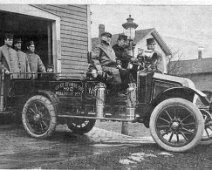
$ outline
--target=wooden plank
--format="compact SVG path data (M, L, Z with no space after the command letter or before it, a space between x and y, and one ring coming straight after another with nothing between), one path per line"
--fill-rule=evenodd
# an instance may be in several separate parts
M76 52L82 54L83 53L84 54L88 52L88 49L85 48L85 49L80 48L82 49L78 48L71 47L69 46L70 47L62 46L61 45L61 49L65 51L68 51L73 52L71 51Z
M85 25L73 23L72 22L70 23L71 22L61 21L61 26L69 26L74 28L78 28L82 29L87 30L87 26Z
M80 69L81 70L77 69L73 69L67 68L62 67L62 73L70 73L68 72L75 74L79 74L86 73L86 72L85 68L84 70Z
M87 70L88 66L79 66L81 65L77 66L73 65L68 64L70 65L65 64L61 66L63 67L61 68L65 69L69 69L74 70L83 71Z
M85 37L87 38L87 34L85 33L78 32L76 31L62 30L61 29L61 34L72 35L76 36Z
M68 51L62 51L61 55L62 53L62 56L68 56L79 57L83 58L87 57L87 52L83 52L82 54L82 52Z
M68 8L66 9L70 9L76 11L84 12L87 13L85 12L86 8L87 5L77 5L73 4L69 5L70 4L63 4ZM63 8L63 5L54 5L57 6L62 6Z
M62 59L61 62L62 64L67 65L72 65L78 67L76 66L80 66L85 67L83 66L87 67L88 65L88 63L84 61L81 62L81 61L74 60L76 61L72 60L66 60Z
M88 37L83 36L79 36L68 34L61 34L61 39L67 39L74 40L78 40L82 41L87 42L88 38Z
M73 17L74 18L69 18L63 17L62 16L61 21L72 23L79 24L87 26L87 21L82 21L77 19Z
M61 49L62 50L66 51L69 52L67 51L72 52L76 52L83 53L87 53L87 49L82 50L84 49L71 48L62 46Z
M74 31L61 29L61 34L72 35L84 37L88 38L88 34L86 33L80 32L76 30L77 31L72 30Z
M63 38L61 41L61 42L66 43L76 44L79 45L88 46L88 42L78 40L68 39Z
M78 5L74 4L76 5L72 5L70 6L74 6L79 9L86 9L86 6L88 5Z
M80 27L77 28L75 27L63 25L61 25L61 30L67 31L65 30L69 31L80 32L81 33L88 34L88 33L87 29L84 29Z
M55 11L62 17L69 18L74 19L72 18L83 21L87 21L87 16L86 15L84 16L75 15L70 9L67 13L64 9L60 9ZM80 13L79 11L78 13Z
M76 8L77 7L70 5L72 6L64 5L47 5L47 8L50 9L58 11L62 11L61 10L65 12L66 13L72 14L74 15L86 17L87 16L86 12L86 8L85 10L80 10L82 9Z
M61 46L66 47L75 48L80 49L84 49L82 50L86 49L87 51L87 45L77 44L76 45L75 41L71 40L73 41L67 42L61 42Z
M79 56L74 56L68 55L70 56L64 56L63 54L62 59L63 60L69 60L83 62L87 62L87 56L81 57L83 56L77 55Z

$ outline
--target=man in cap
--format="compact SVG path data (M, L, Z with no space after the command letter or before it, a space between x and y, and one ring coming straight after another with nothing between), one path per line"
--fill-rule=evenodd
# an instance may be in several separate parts
M21 38L16 38L14 41L14 49L16 50L18 59L18 64L20 72L20 78L30 78L31 76L30 74L26 74L26 73L30 73L31 72L28 59L26 54L25 53L21 51L22 43Z
M119 86L122 82L121 80L119 71L120 65L117 64L116 60L116 56L114 51L110 45L112 36L109 32L105 32L101 34L101 43L94 48L92 55L93 61L95 63L93 63L97 70L99 75L102 75L103 71L105 73L107 73L107 78L106 83L111 92L116 92Z
M13 34L7 33L6 32L4 39L4 45L0 47L0 60L1 68L4 68L6 74L13 73L19 73L19 69L18 65L17 54L15 50L13 48L12 50L13 40ZM12 76L13 78L17 78L18 76L17 74L13 74Z
M12 50L13 40L13 34L7 33L6 32L4 39L4 45L0 47L0 72L1 72L0 76L2 76L2 70L5 74L5 77L1 77L0 78L0 93L1 91L0 98L0 111L2 111L6 108L8 92L9 92L10 82L10 73L15 73L17 74L12 74L11 78L18 78L19 75L16 73L19 73L19 70L17 58L17 54L15 50L13 48ZM4 81L2 81L1 82L2 78L4 78Z
M34 41L29 41L27 45L27 56L29 61L30 69L33 74L33 78L37 78L38 76L37 72L45 73L46 71L45 67L42 61L38 55L34 53L35 51L35 46Z
M131 57L132 56L128 55L127 50L126 46L127 47L126 43L127 45L127 36L126 36L122 34L121 34L118 36L117 43L112 47L116 55L117 63L122 65L120 66L125 69L127 69L128 64L131 58Z
M155 50L155 46L156 44L154 38L149 38L146 40L147 44L147 50L145 50L137 56L138 59L142 65L143 69L149 71L158 72L163 73L164 71L164 66L161 54Z
M128 86L128 84L134 81L133 77L130 71L128 70L127 70L129 62L130 62L132 58L133 57L128 54L129 52L128 46L127 43L127 36L122 34L121 33L118 37L117 42L113 47L114 51L115 51L117 64L119 64L121 66L120 71L121 78L123 83L123 89L126 89Z

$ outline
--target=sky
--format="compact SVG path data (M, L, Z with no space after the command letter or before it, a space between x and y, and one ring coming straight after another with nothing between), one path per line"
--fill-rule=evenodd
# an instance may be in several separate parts
M134 19L134 22L139 25L137 29L138 30L142 29L155 28L169 46L176 51L177 50L184 50L184 59L191 59L196 57L198 47L203 45L204 49L204 57L212 57L212 22L211 18L212 14L212 5L143 5L135 4L137 5L117 4L110 5L108 4L104 4L99 5L95 4L91 4L91 8L92 16L91 14L92 26L91 24L92 37L98 36L98 24L104 24L107 31L111 32L112 34L119 33L123 32L122 24L126 22L126 18L131 14Z

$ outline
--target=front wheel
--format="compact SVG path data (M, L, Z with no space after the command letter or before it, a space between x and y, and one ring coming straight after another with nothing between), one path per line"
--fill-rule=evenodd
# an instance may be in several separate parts
M22 113L22 122L25 129L30 136L37 138L45 138L51 136L54 131L55 131L56 123L56 116L55 109L52 102L47 98L43 96L39 95L37 95L28 99L28 100L25 104Z
M195 105L189 101L181 98L173 98L165 100L155 107L150 118L150 128L151 134L156 143L161 147L168 151L181 152L186 151L192 148L198 144L201 140L204 128L204 121L201 113Z

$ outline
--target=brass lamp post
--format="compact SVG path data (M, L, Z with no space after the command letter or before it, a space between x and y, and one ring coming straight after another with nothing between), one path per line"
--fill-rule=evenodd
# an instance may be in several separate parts
M136 44L134 42L135 35L135 31L138 26L139 25L133 22L134 20L131 16L131 15L128 16L130 17L126 19L127 21L126 23L122 24L122 25L124 29L124 34L128 37L130 52L131 50L131 54L134 58L134 49Z

